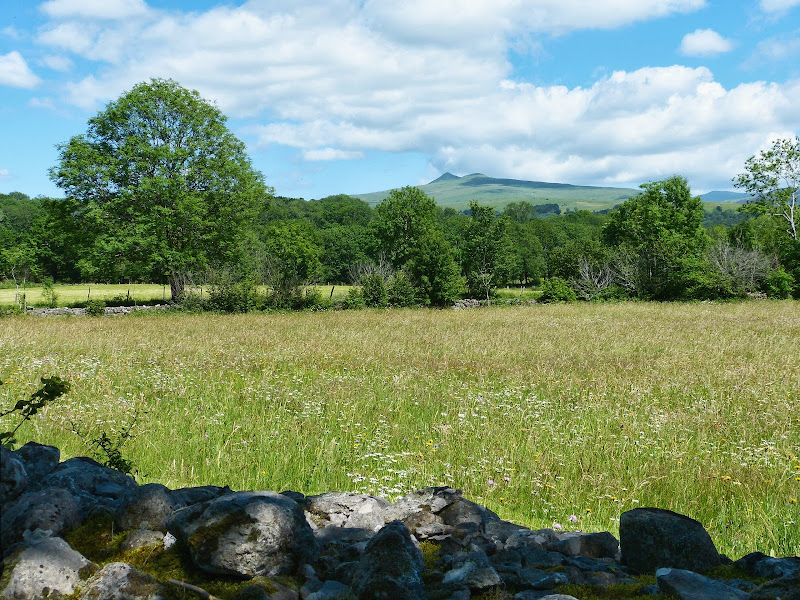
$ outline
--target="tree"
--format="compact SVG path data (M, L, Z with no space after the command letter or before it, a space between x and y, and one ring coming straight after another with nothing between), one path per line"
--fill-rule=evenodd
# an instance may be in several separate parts
M135 86L88 121L88 131L59 146L59 163L49 171L51 179L65 191L74 208L70 213L93 240L92 252L85 258L88 272L103 257L124 262L127 271L169 279L173 300L183 299L186 275L193 270L200 270L210 262L234 260L246 225L269 193L260 174L253 169L243 144L225 126L226 117L216 107L172 80L153 79Z
M316 232L309 223L297 220L273 224L269 233L264 266L265 282L272 288L275 302L279 305L286 305L301 293L302 288L317 281L322 271L321 261L322 249L316 238Z
M800 218L798 214L798 189L800 189L800 135L794 139L780 139L775 141L771 149L760 152L758 156L752 156L745 163L746 172L736 176L733 181L735 187L744 188L754 198L740 209L745 212L768 215L778 219L787 227L787 232L795 243L798 239L798 222Z
M604 240L611 245L617 247L618 255L626 258L619 270L625 273L625 286L639 296L660 299L673 299L693 296L695 287L701 286L705 267L703 255L709 238L702 225L703 215L702 200L692 196L686 180L682 177L675 176L666 180L647 183L641 186L644 191L638 195L625 201L611 216L603 231ZM630 288L635 281L638 289ZM631 264L628 259L634 259L636 264Z
M497 286L507 283L514 269L514 257L508 232L508 218L496 219L494 208L480 205L474 199L470 204L471 217L465 228L464 235L465 240L461 255L463 268L469 293L474 296L479 294L489 300L492 292Z

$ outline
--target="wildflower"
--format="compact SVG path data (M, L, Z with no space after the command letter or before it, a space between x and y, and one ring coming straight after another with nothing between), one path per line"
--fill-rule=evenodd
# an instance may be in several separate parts
M592 512L591 509L587 508L585 509L587 514Z
M488 479L487 482L488 485L495 486L496 484L496 482L492 479Z
M721 480L726 481L733 479L731 477L731 476L724 475L720 477Z
M563 529L562 525L556 522L553 522L552 527L552 528L556 530L560 530Z
M578 521L578 517L576 515L572 514L569 517L569 521L574 523Z

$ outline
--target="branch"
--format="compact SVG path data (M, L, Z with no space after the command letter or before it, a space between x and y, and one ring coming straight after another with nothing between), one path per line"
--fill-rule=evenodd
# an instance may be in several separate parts
M206 600L221 600L199 587L183 582L173 579L168 579L168 583L184 588L197 594L202 598Z

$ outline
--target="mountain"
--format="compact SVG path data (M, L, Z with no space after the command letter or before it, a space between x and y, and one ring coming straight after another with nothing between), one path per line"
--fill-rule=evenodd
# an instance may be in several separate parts
M749 194L740 192L726 191L712 191L700 196L703 201L713 203L745 203L750 198Z
M593 211L608 209L637 194L639 190L624 188L601 187L530 181L489 177L479 173L459 177L449 173L445 173L430 183L418 186L428 195L434 198L439 206L460 211L468 209L470 200L477 200L480 204L493 206L500 209L510 202L527 201L534 205L557 203L562 211L586 209ZM374 206L388 196L390 190L354 195Z
M558 204L562 212L583 209L593 211L608 210L641 192L637 189L589 186L489 177L480 172L460 177L447 172L427 184L416 186L435 199L439 206L460 211L468 209L471 200L500 209L512 202L527 201L534 205L547 204ZM700 196L705 202L714 204L743 202L748 195L729 191L712 191ZM353 195L374 206L388 196L390 190Z

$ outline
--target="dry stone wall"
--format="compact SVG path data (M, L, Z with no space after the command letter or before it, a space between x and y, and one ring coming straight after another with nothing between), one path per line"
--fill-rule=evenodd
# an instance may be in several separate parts
M800 600L800 558L776 558L753 552L733 563L749 576L763 578L760 586L748 580L723 580L707 576L712 569L733 562L718 553L710 536L696 520L665 510L641 507L620 516L620 543L608 532L587 533L529 529L503 520L488 509L465 498L459 490L445 487L422 488L395 502L370 496L337 491L308 497L297 492L233 491L226 487L206 486L172 490L160 484L138 485L132 478L83 457L59 462L58 448L30 443L15 452L0 448L0 549L3 555L0 598L31 599L69 595L80 600L101 599L134 600L209 597L203 590L184 581L155 579L147 570L115 559L97 565L63 540L66 535L99 516L112 519L117 532L125 532L122 550L146 549L147 557L172 552L208 577L238 582L232 600L379 600L464 600L496 591L516 600L570 600L558 590L568 583L606 588L626 583L640 588L638 593L667 594L687 600ZM655 575L657 584L644 587L633 578L642 573Z

